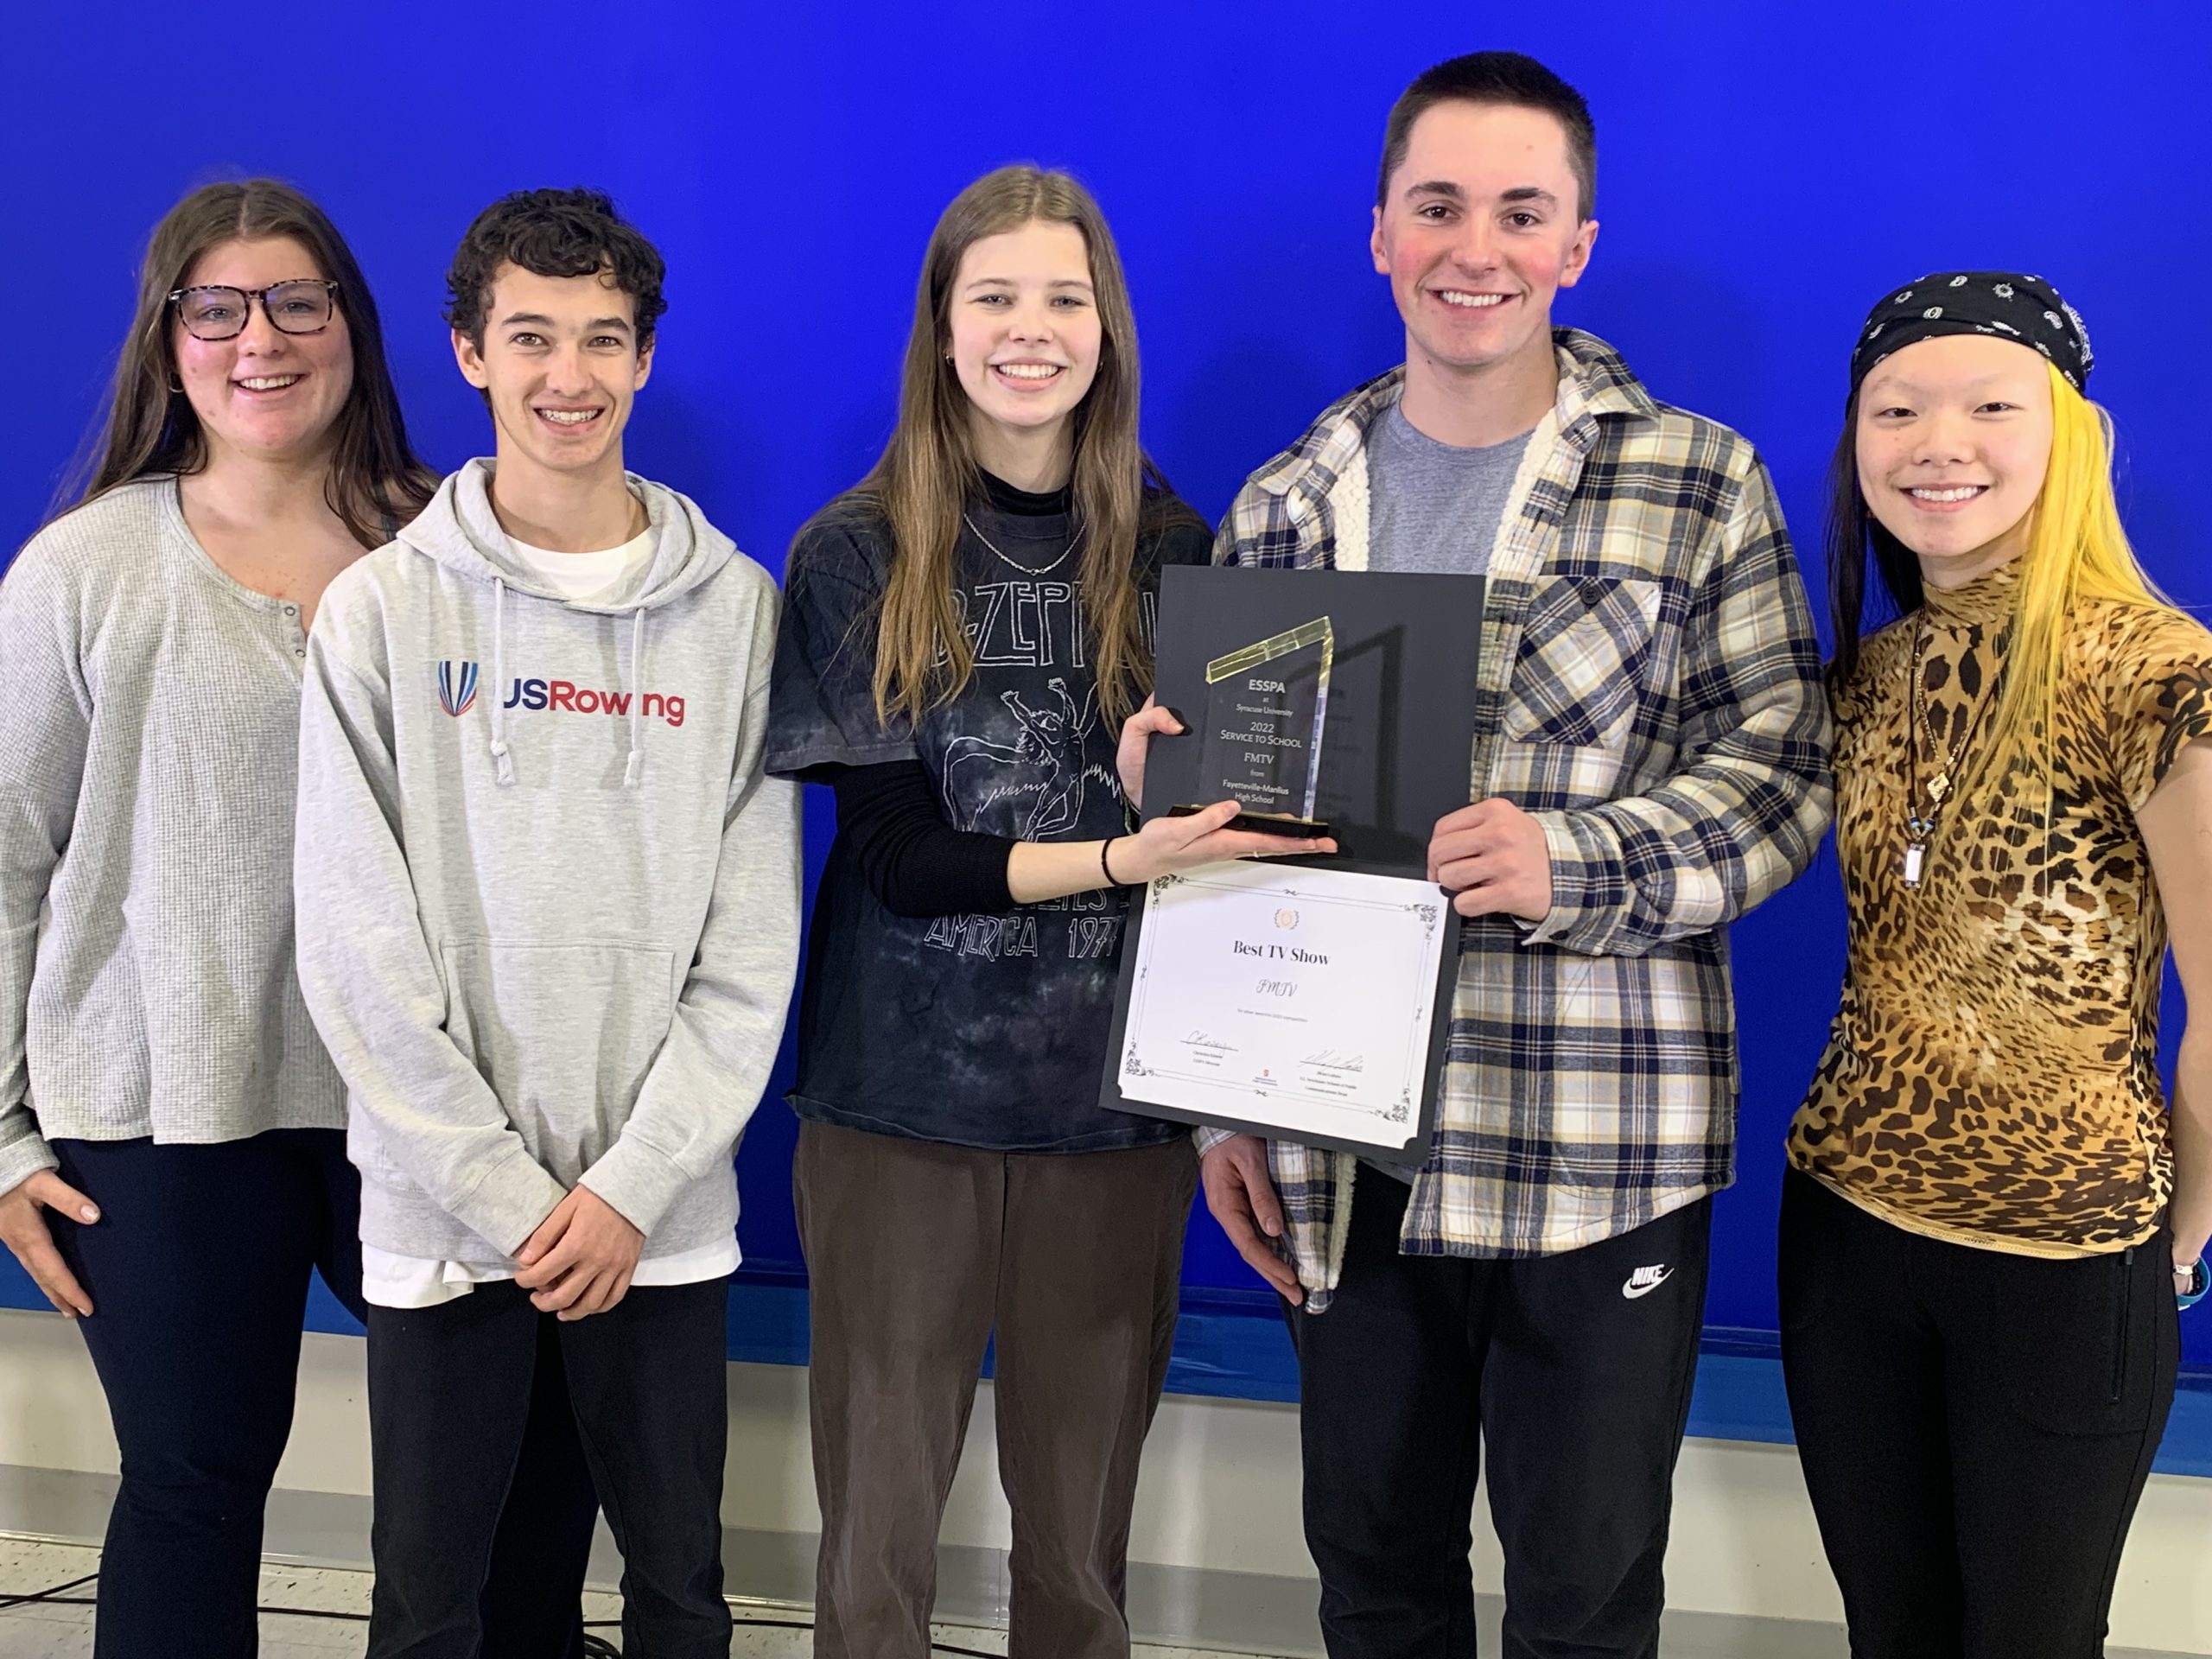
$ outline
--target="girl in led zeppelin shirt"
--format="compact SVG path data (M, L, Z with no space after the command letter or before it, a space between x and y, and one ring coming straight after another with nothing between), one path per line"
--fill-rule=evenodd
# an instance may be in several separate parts
M811 1286L813 1445L823 1517L817 1655L924 1659L938 1525L987 1342L995 1336L1001 1473L1014 1513L1010 1651L1042 1659L1103 1659L1128 1651L1121 1590L1139 1452L1165 1376L1195 1166L1184 1128L1097 1104L1128 884L1224 856L1332 848L1225 830L1234 803L1126 834L1115 735L1144 696L1160 567L1208 560L1207 527L1158 480L1138 446L1135 327L1115 248L1094 201L1068 176L1017 167L983 177L948 207L926 251L896 432L875 470L803 528L792 550L772 702L769 768L835 788L838 832L817 896L801 1006L795 1193Z

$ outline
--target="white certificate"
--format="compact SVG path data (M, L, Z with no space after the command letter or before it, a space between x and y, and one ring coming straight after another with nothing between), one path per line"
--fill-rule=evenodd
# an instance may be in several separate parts
M1118 1083L1123 1096L1210 1122L1256 1124L1291 1140L1311 1136L1398 1152L1421 1117L1443 950L1457 931L1446 900L1433 881L1305 867L1237 861L1151 883L1138 936Z

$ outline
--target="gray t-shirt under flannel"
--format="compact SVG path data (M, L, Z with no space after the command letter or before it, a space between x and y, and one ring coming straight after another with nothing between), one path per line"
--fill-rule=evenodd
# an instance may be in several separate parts
M1395 402L1376 419L1367 440L1370 486L1370 569L1379 571L1484 575L1496 536L1531 434L1526 433L1493 447L1462 448L1444 444L1417 431Z
M1415 429L1395 402L1376 421L1367 441L1370 496L1369 566L1373 570L1478 575L1485 573L1498 529L1530 436L1529 432L1489 448L1459 448L1441 443ZM1364 1158L1362 1164L1401 1181L1410 1180L1412 1170Z

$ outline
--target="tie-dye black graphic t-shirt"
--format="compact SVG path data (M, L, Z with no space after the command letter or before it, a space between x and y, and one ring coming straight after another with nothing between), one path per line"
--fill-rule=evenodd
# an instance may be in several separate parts
M996 913L902 918L882 906L842 833L833 842L815 903L800 1007L798 1075L791 1099L799 1116L853 1128L1004 1151L1083 1151L1163 1142L1187 1132L1179 1125L1109 1110L1098 1104L1128 891L1100 890ZM1076 572L1083 556L1066 512L1012 512L973 501L956 550L956 602L975 657L976 672L961 694L914 723L877 721L872 693L878 607L891 556L888 528L872 507L849 496L831 504L801 531L788 563L785 607L776 659L767 761L770 772L823 781L837 768L918 760L951 829L1027 841L1095 841L1124 832L1123 803L1113 766L1117 732L1100 706ZM1194 515L1159 513L1180 521L1143 538L1139 572L1144 639L1152 642L1160 568L1209 562L1211 537Z

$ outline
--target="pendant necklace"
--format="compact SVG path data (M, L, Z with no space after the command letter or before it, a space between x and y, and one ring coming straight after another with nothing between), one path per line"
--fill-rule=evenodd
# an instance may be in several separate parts
M1926 781L1924 810L1921 805L1920 751L1923 731L1934 736L1923 708L1925 657L1934 632L1933 624L1923 620L1914 649L1908 703L1906 840L1900 871L1904 887L1916 891L1923 882L1927 855L1967 748L1979 730L1984 715L2000 694L2004 677L2003 655L2010 632L2010 623L1996 639L1994 653L1999 664L1986 689L1960 720L1957 735L1937 772Z
M963 511L962 517L966 526L986 548L1007 565L1033 577L1041 577L1053 572L1073 554L1081 543L1087 530L1087 525L1080 526L1058 556L1043 567L1029 567L1010 557L984 534L970 516Z

